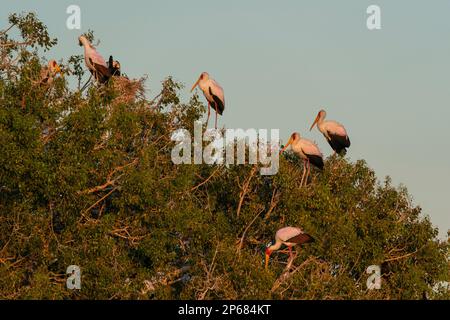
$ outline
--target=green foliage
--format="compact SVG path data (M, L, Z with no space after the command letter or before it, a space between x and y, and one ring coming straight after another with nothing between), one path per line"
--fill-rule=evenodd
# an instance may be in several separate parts
M26 14L13 14L9 16L9 22L12 26L16 26L20 31L22 39L26 42L33 48L38 46L43 48L47 50L58 43L56 39L51 39L47 31L47 27L40 21L39 21L34 13L28 13Z
M179 98L183 86L169 77L164 81L161 93L150 102L135 90L119 86L122 79L114 79L106 86L94 86L85 95L69 88L66 79L58 77L50 87L36 86L33 81L39 74L42 63L34 52L6 67L0 75L0 266L0 299L361 299L449 299L448 289L432 290L438 283L449 280L448 243L437 241L437 231L412 203L406 188L395 188L388 178L381 184L364 160L353 163L338 157L328 157L324 173L314 172L307 188L300 188L302 162L290 154L280 160L280 173L271 177L260 176L252 165L226 167L203 165L174 165L171 160L172 142L170 138L175 129L184 128L193 133L193 123L204 114L205 108L196 94L186 104ZM318 240L299 249L291 270L286 270L287 254L274 253L267 271L263 267L263 248L273 237L277 229L286 225L299 226ZM35 39L34 45L47 48L56 43L49 40L45 27L32 15L11 15L10 22L20 28L23 39ZM73 291L66 289L66 268L70 265L80 265L82 274L82 289ZM381 290L366 290L367 267L371 265L380 265L383 273ZM82 73L80 59L73 58L69 64L77 77ZM2 35L0 46L13 40ZM130 81L141 90L143 82Z

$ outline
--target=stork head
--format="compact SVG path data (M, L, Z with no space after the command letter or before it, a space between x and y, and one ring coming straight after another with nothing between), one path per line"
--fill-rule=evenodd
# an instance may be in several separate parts
M269 248L272 246L272 242L270 242L266 245L265 252L265 269L269 268L268 267L268 264L270 259L270 255L271 255L273 251Z
M316 118L313 124L310 129L310 131L313 129L315 125L319 123L320 120L325 118L326 116L326 111L322 109L323 110L320 110L316 117Z
M90 44L90 43L88 39L83 35L78 38L79 42L79 46L91 45Z
M202 72L200 76L200 79L203 80L208 80L209 78L209 74L206 72Z
M114 60L112 66L115 70L120 70L121 68L121 66L119 62L120 61Z
M51 73L52 74L54 75L58 73L62 74L61 68L60 67L55 60L54 61L53 59L48 62L48 68Z
M109 58L108 65L109 67L116 71L116 70L120 71L121 66L119 62L120 61L114 60L114 59L112 55L111 54Z
M202 72L200 76L196 82L192 87L191 92L194 90L201 81L205 81L209 79L209 74L206 72Z
M296 132L294 132L289 139L287 143L284 147L280 152L281 155L291 144L300 139L300 134Z

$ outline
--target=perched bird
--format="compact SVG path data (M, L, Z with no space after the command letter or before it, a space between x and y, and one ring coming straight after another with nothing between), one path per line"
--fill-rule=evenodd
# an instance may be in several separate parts
M350 147L351 143L345 128L343 125L335 121L329 120L325 120L326 116L326 111L320 110L313 124L310 129L310 132L316 124L319 130L324 136L330 145L333 150L338 154L345 154L347 150L346 149Z
M85 62L86 66L96 80L101 83L106 83L109 79L111 77L110 70L108 66L103 58L96 50L85 36L79 36L79 44L84 47L84 52Z
M58 73L62 75L62 72L60 67L55 60L50 60L47 66L43 67L41 70L39 84L45 85L49 85L53 82L54 78Z
M295 132L291 136L288 142L285 146L280 152L280 154L284 152L291 144L293 152L302 158L304 162L303 173L301 182L301 186L308 181L308 179L310 172L310 162L316 167L322 171L324 167L323 156L317 145L313 142L307 139L301 138L300 133Z
M59 73L62 77L63 73L60 67L55 60L54 61L53 59L48 62L47 66L42 67L40 73L39 78L32 81L33 86L47 86L49 89L52 83L53 83L54 79L58 73ZM26 92L23 93L21 103L22 109L24 109L26 105Z
M218 114L222 115L224 110L225 106L224 92L222 88L215 80L211 78L207 72L203 72L200 76L196 83L192 86L191 93L197 86L199 86L208 102L208 114L207 123L208 125L210 115L210 111L211 105L216 112L215 125L216 130L217 128L217 120Z
M116 76L120 77L121 75L121 66L119 62L119 61L113 59L113 55L109 57L108 65L109 71L111 75L112 76Z
M303 232L303 230L297 227L285 227L280 229L276 232L275 239L275 244L269 243L265 251L265 268L267 269L270 257L273 252L279 250L283 244L288 247L290 256L291 259L293 256L292 251L292 247L297 245L301 245L307 243L313 242L316 240L311 236Z

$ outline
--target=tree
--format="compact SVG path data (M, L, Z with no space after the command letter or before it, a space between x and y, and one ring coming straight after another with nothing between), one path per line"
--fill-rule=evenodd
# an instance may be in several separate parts
M110 299L175 299L184 298L207 299L417 299L423 298L448 299L448 290L432 290L439 282L449 281L448 244L437 239L437 231L413 204L405 187L393 187L389 177L381 184L363 159L354 163L338 157L328 157L324 173L314 172L307 188L299 188L301 177L301 162L292 154L281 159L279 175L259 176L254 166L174 165L171 160L171 134L182 127L193 133L194 121L200 119L206 110L196 94L186 103L179 96L183 86L169 77L163 81L163 90L152 100L145 98L144 79L113 78L106 86L91 86L86 93L69 87L65 77L59 77L49 86L34 85L34 81L44 64L37 49L50 49L57 41L50 38L44 25L32 14L12 15L9 20L10 26L0 33L2 64L0 70L0 237L0 299ZM317 239L315 243L298 249L296 257L287 265L287 255L274 253L268 272L262 267L263 249L278 228L287 225L300 226ZM369 291L366 286L366 268L371 265L380 265L382 272L382 289ZM68 265L78 265L81 269L81 290L67 290L66 284ZM82 76L78 59L74 57L63 66L69 76ZM12 39L7 35L14 26L19 29L22 39Z

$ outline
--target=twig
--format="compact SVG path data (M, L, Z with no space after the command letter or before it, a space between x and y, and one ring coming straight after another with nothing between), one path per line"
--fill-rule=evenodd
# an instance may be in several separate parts
M7 261L14 260L14 257L7 257L5 258L0 258L0 264L5 264Z
M0 35L4 35L5 34L15 26L15 23L12 24L6 29L0 32Z
M390 254L394 252L397 252L402 251L406 249L406 246L403 246L405 247L398 249L400 248L395 247L390 250L389 253Z
M4 48L18 46L18 47L23 46L27 46L31 44L32 44L34 39L29 40L24 42L14 42L0 43L0 47L2 47Z
M258 212L253 219L247 226L244 231L239 242L238 249L237 247L237 252L238 256L240 256L240 252L242 248L244 240L245 237L247 232L251 226L256 220L264 210L262 210Z
M238 206L237 213L237 217L239 217L243 202L246 194L247 194L250 183L257 170L257 166L254 166L251 171L248 178L247 179L241 189L240 196L240 200Z
M414 250L416 251L409 253L402 256L395 257L384 260L384 262L389 262L398 260L406 258L415 254L419 251L418 250Z
M137 164L138 158L135 158L133 161L125 165L119 166L115 168L108 174L107 178L107 182L103 184L83 191L79 191L78 194L89 194L94 193L100 191L102 191L108 187L115 184L116 181L124 175L122 174L118 176L114 179L112 179L112 177L116 172L121 171L130 166Z
M271 290L271 292L275 292L279 287L296 273L302 268L308 264L315 259L314 257L310 257L297 267L291 272L288 271L291 269L292 265L294 259L290 259L293 261L290 261L285 269L285 271L275 282Z
M219 165L210 176L205 180L201 183L196 186L195 186L190 190L191 192L197 189L208 182L216 173L217 172L219 171L220 167Z
M109 196L115 191L117 190L117 187L114 188L104 196L101 198L87 209L83 212L85 213L89 212L89 211L100 203Z
M132 245L136 245L138 242L144 238L146 237L144 236L132 236L128 231L128 226L121 228L111 231L112 236L116 236L129 241Z
M213 290L216 286L218 279L214 279L214 281L211 286L211 284L215 267L215 261L218 251L219 244L217 244L215 252L211 263L209 269L206 269L207 276L206 283L206 288L200 294L198 297L198 300L204 300L206 295L209 290Z
M264 218L265 220L269 218L274 209L278 204L279 200L279 196L280 194L278 193L276 188L275 188L272 194L271 201L269 209Z
M156 100L158 98L163 94L163 89L161 92L150 101L149 102L150 107Z

